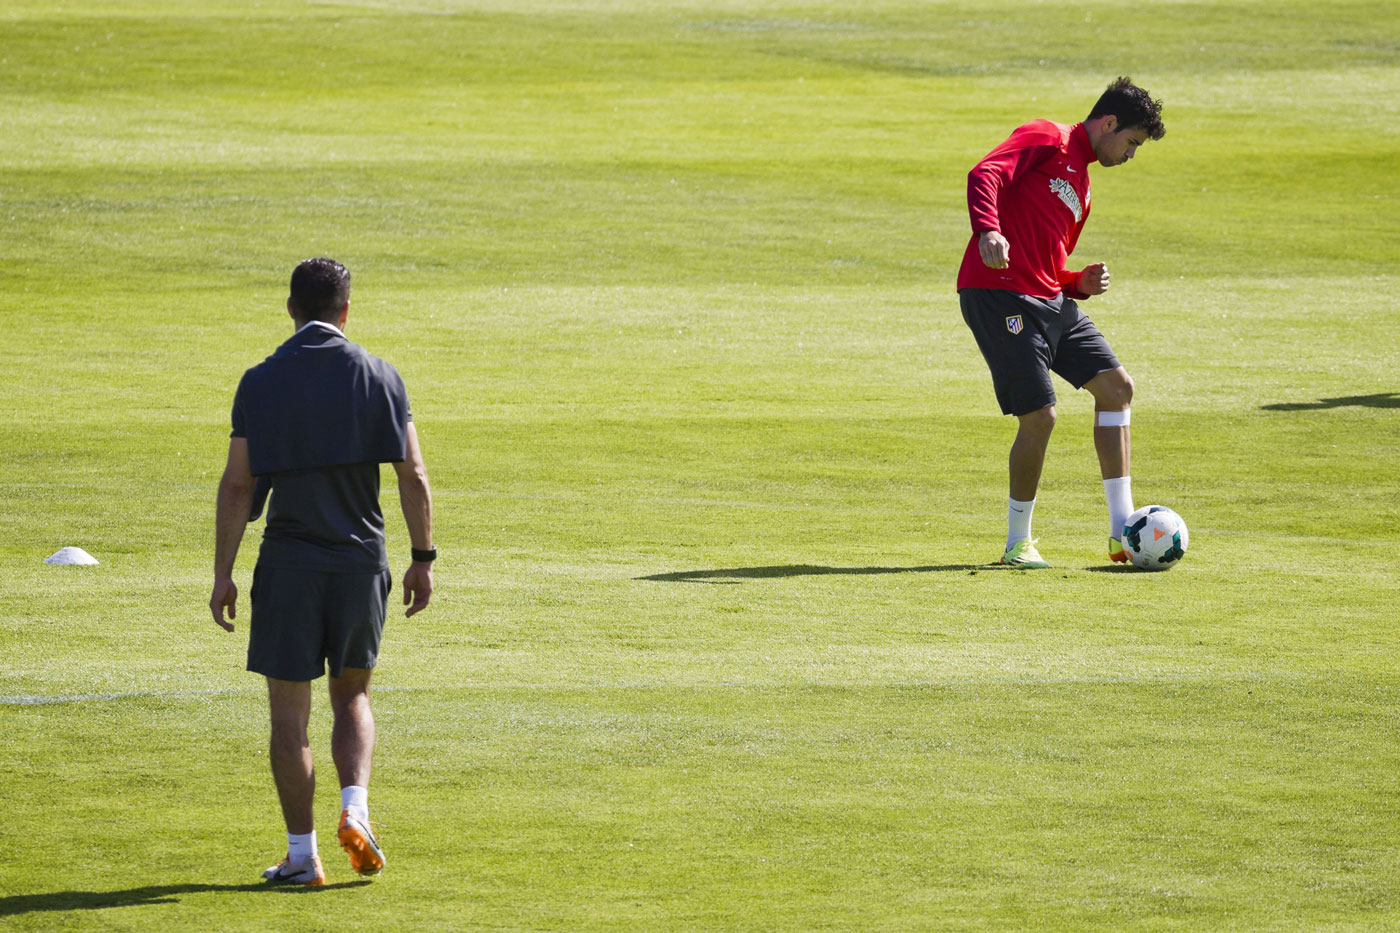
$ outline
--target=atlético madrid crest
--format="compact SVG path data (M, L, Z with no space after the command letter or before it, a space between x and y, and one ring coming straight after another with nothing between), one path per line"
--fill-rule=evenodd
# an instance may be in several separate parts
M1023 320L1020 314L1006 317L1006 324L1008 331L1014 335L1019 334L1023 328Z

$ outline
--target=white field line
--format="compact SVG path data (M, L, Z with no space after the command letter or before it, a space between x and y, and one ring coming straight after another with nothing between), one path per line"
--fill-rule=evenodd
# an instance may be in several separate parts
M42 705L68 703L103 702L127 699L192 697L225 695L252 692L251 690L229 689L208 689L161 692L149 691L138 691L106 693L41 695L31 694L24 694L0 696L0 705Z
M720 690L791 691L810 689L839 690L869 689L880 690L1024 687L1200 684L1215 681L1222 683L1303 683L1334 679L1320 674L1237 674L1185 673L1140 676L1116 675L1053 677L968 678L942 680L859 682L842 681L661 683L593 684L521 683L464 684L452 686L388 686L376 688L373 693L437 693L535 691L545 692L690 691ZM227 688L221 689L41 695L32 694L0 695L0 706L22 706L106 702L134 699L175 699L218 696L261 695L261 688Z

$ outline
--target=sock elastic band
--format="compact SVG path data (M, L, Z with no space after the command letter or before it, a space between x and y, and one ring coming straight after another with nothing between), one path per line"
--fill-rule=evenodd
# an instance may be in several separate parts
M294 834L288 833L288 856L291 861L296 862L304 861L317 853L317 842L315 829L308 834Z
M348 810L359 819L367 819L368 809L367 799L368 791L366 787L355 785L348 785L342 788L341 799L342 809Z

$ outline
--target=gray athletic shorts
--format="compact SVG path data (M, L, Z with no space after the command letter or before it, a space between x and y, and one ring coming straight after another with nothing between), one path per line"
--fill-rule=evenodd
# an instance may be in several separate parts
M1057 373L1077 390L1098 374L1121 366L1106 340L1074 300L1062 295L1054 299L1042 299L1002 290L969 288L959 291L962 313L991 371L997 399L1004 414L1025 415L1055 403L1056 397L1049 373Z
M327 661L332 677L340 677L344 668L372 668L376 665L393 577L388 570L376 573L331 573L296 569L260 563L255 567L251 592L251 617L246 670L281 680L308 681L322 677Z

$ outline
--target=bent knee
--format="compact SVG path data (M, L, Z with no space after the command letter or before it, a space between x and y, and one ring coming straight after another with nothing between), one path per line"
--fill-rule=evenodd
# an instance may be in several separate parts
M1131 376L1124 370L1120 368L1095 379L1097 384L1092 387L1097 406L1101 410L1126 410L1131 406L1135 385Z
M1125 371L1123 371L1121 385L1121 407L1125 409L1130 407L1134 395L1135 383L1131 376Z

